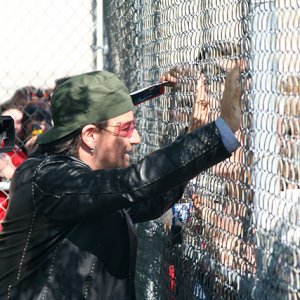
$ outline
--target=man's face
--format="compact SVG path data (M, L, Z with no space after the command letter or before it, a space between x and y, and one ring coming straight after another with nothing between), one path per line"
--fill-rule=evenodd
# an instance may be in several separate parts
M139 144L141 140L140 136L137 130L134 128L130 136L124 136L124 132L126 135L126 130L130 128L130 122L134 120L133 112L131 111L115 118L113 118L108 121L108 125L97 134L97 138L95 151L93 155L94 164L97 169L125 168L129 166L130 160L130 153L134 144ZM120 132L121 136L117 133Z

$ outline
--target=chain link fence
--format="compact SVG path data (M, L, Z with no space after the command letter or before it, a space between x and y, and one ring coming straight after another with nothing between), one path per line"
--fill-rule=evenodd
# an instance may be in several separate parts
M296 0L283 1L219 0L204 1L188 0L113 0L104 2L105 31L108 48L106 55L107 68L120 76L131 91L156 82L161 75L170 70L179 77L176 88L168 88L162 97L142 104L135 112L143 143L136 148L135 160L170 142L188 126L192 127L214 120L219 112L219 105L227 72L236 64L240 65L242 72L243 97L242 101L243 111L242 127L238 134L241 146L232 157L195 178L187 187L182 201L158 220L138 225L139 245L137 273L137 299L300 299L300 202L299 159L300 65L298 56L300 47L299 29L300 17L300 2Z
M172 70L178 77L177 88L167 88L164 95L141 105L135 112L143 143L136 147L134 160L170 143L189 126L193 127L214 120L218 114L226 73L236 63L241 66L243 90L243 118L239 138L242 147L230 158L192 180L186 189L183 199L160 219L137 226L139 241L137 275L137 299L300 299L300 241L299 138L300 84L299 41L300 5L298 0L279 1L219 0L202 1L196 0L110 0L104 0L105 43L104 68L117 73L131 91L156 82L163 73ZM16 0L12 1L0 1L1 27L0 35L4 46L0 49L1 57L0 90L2 109L19 109L9 113L15 117L18 149L0 159L0 163L7 158L15 167L29 154L27 141L49 127L49 94L56 80L70 75L102 68L102 54L101 1L65 0ZM7 207L9 175L1 173L0 220Z

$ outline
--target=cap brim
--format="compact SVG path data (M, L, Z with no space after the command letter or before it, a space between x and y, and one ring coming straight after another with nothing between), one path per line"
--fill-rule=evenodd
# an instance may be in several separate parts
M54 128L52 128L46 132L38 136L37 143L38 144L46 144L51 143L59 139L64 137L73 132L77 130L77 127L75 130L74 127L70 128L52 127Z

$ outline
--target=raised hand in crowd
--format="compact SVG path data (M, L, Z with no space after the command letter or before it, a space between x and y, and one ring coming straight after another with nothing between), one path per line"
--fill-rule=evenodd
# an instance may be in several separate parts
M11 179L15 171L16 167L13 165L11 157L8 154L4 153L0 153L0 176L6 179Z
M219 105L221 111L220 115L231 129L234 133L240 128L241 115L241 98L242 90L240 78L241 75L240 70L240 66L236 65L233 69L229 71L225 81L225 87L223 95ZM210 121L215 121L209 118L209 111L211 107L218 107L217 99L208 95L205 84L205 77L202 73L197 81L197 85L195 93L195 99L193 109L190 120L190 125L188 131L189 132L206 124ZM166 80L172 83L176 83L180 84L180 79L191 72L190 69L182 67L174 67L160 78L160 82Z

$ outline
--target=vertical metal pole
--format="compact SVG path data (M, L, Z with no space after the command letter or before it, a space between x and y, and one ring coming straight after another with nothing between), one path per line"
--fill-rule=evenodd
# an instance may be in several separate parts
M274 95L266 94L261 90L268 86L268 80L271 76L275 77L278 69L278 63L276 55L276 41L277 21L275 1L269 0L267 1L253 1L251 8L253 16L252 25L252 52L251 56L252 62L252 89L251 94L253 110L253 131L255 135L253 138L254 158L254 162L252 166L253 189L254 193L253 206L253 224L257 232L256 241L256 257L257 277L253 291L254 299L260 299L264 298L266 286L265 276L266 262L268 258L266 251L271 251L270 246L266 250L262 243L268 238L265 233L267 221L265 208L267 204L264 202L275 194L277 188L276 184L267 188L262 180L263 176L270 178L271 174L267 174L270 170L266 170L266 166L271 166L273 175L278 170L277 161L272 160L272 158L264 152L262 153L266 135L273 141L276 136L275 127L273 123L271 127L273 132L266 133L262 123L256 116L259 111L261 115L261 103L266 102L270 103ZM266 20L265 29L262 31L257 23L257 18L255 22L255 16L261 16L261 10L265 5L268 9L268 16ZM267 49L268 56L263 60L259 59L260 54L265 54ZM261 44L261 41L266 40L266 33L268 32L269 43ZM276 149L268 149L273 153Z
M91 10L93 26L93 34L92 47L91 45L93 56L93 70L102 70L103 68L103 0L92 0L92 10Z
M103 36L104 32L103 25L103 0L98 0L97 11L98 20L97 24L98 26L97 37L98 41L97 54L97 68L98 70L102 70L103 68L103 54L104 56L103 48L104 50L103 41Z

